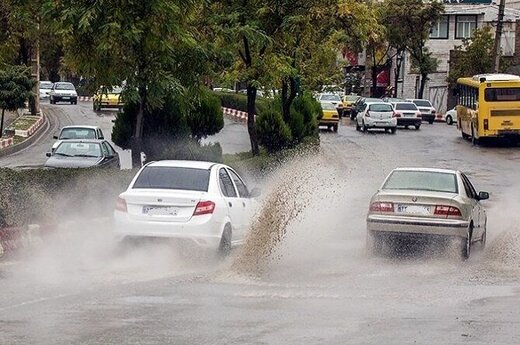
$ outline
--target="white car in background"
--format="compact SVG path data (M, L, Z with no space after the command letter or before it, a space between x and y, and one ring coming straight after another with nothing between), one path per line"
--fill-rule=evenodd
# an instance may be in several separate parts
M432 125L435 120L437 115L437 111L430 101L426 99L407 99L406 101L412 102L416 104L422 115L422 120L427 122Z
M51 148L51 152L54 152L61 142L65 140L72 140L95 139L105 139L102 131L99 127L95 126L83 125L74 125L70 126L64 126L60 131L59 135L53 137L56 141Z
M444 114L444 119L447 124L450 125L457 122L457 111L455 106L454 108L446 112L445 116Z
M118 240L142 238L166 238L188 240L202 247L214 248L223 254L229 253L231 246L243 244L256 203L253 198L259 195L257 188L249 191L242 179L234 170L224 164L196 161L160 161L149 163L140 169L125 192L118 197L114 213L115 235Z
M68 82L55 82L49 94L50 102L51 104L55 104L58 102L66 102L72 104L77 104L77 98L78 96L75 87L72 83Z
M53 86L53 83L49 81L40 81L39 84L39 98L42 99L48 99L50 96L50 92Z
M356 118L356 130L362 130L365 132L369 129L380 128L389 131L393 134L397 131L397 121L396 114L393 107L390 103L382 102L367 102L362 107Z
M333 105L337 108L342 108L342 101L341 97L337 94L329 93L322 93L317 96L317 98L318 102L323 103L329 103Z

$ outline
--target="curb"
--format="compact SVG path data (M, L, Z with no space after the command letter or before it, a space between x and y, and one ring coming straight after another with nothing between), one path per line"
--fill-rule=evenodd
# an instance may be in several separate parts
M235 120L242 122L247 122L248 116L248 114L249 113L238 110L235 109L222 107L224 115L225 115L234 119ZM255 115L255 120L257 116L258 115Z
M44 134L47 132L50 127L50 122L42 111L41 119L42 117L42 121L39 127L35 129L31 136L22 142L15 145L12 145L4 149L0 149L0 157L7 156L22 150L26 148L32 144L37 140Z
M15 135L19 136L26 137L26 138L32 136L36 131L43 123L44 122L43 115L42 115L38 117L38 119L29 129L25 130L17 130L15 131Z
M88 102L92 101L93 97L83 96L78 96L78 101L84 102Z
M0 148L6 148L10 146L12 146L14 141L12 137L4 139L2 139L0 141Z

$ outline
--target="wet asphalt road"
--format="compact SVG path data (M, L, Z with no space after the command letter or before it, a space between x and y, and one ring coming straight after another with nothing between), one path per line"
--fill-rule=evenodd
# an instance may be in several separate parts
M54 239L43 244L22 262L0 266L0 343L12 344L440 344L520 344L520 238L518 226L520 149L503 147L474 147L462 139L456 129L444 124L425 125L419 130L399 130L395 135L380 133L360 133L346 120L337 133L321 132L321 153L311 159L298 159L265 183L264 194L268 194L293 173L309 172L305 189L288 197L305 204L305 209L289 226L287 235L278 246L263 273L251 275L236 274L230 267L239 255L239 248L225 261L216 261L212 253L202 253L193 249L175 250L168 246L145 246L129 253L116 253L110 241L109 223L64 225ZM365 228L364 221L368 201L390 170L399 166L429 166L460 169L468 174L478 189L491 192L491 199L485 202L488 212L488 247L483 251L474 251L469 261L461 263L448 251L431 250L404 258L395 257L367 258L364 253ZM220 134L236 148L247 144L246 128L235 126L231 135Z

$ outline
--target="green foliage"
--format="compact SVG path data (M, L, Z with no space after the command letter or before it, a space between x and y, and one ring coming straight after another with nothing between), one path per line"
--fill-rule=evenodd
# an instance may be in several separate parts
M293 140L289 126L285 123L280 112L273 107L266 110L259 115L256 122L258 139L260 144L269 152L275 152L286 148L290 146Z
M9 110L15 110L24 107L26 101L28 101L32 94L32 89L35 83L35 81L31 79L30 70L25 66L20 66L4 65L0 67L0 109Z
M182 140L178 140L157 155L153 160L198 160L216 162L223 162L223 156L222 149L219 143L201 144L194 140L190 139L186 139Z
M214 92L215 95L220 98L221 106L224 107L233 109L245 112L247 112L247 96L242 94L231 93L219 92ZM261 98L257 98L256 103L256 113L258 114L268 109L270 105L271 101L269 99Z
M21 226L32 223L51 223L68 219L85 219L91 217L106 217L111 216L116 198L121 192L125 190L135 174L133 170L89 169L36 169L16 171L11 169L0 169L0 227L9 226Z
M452 87L458 78L471 76L484 73L490 73L493 68L493 56L494 38L491 32L491 28L486 26L481 29L474 30L471 38L463 39L462 45L455 47L455 53L454 58L450 63L450 72L447 80Z
M321 106L317 100L309 92L305 92L296 97L292 105L291 113L299 113L303 121L304 127L303 132L299 140L300 141L305 137L318 137L318 120L322 118L323 112ZM295 135L293 130L293 132L293 138Z
M196 101L187 118L187 123L191 130L191 134L199 143L202 138L218 133L224 126L223 111L220 103L220 99L211 92L207 90L203 90Z

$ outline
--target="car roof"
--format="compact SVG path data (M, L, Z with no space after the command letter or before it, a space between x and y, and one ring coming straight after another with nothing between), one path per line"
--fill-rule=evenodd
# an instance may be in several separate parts
M63 126L62 129L71 128L78 128L95 129L99 129L99 127L98 126L86 125L71 125L67 126Z
M209 169L218 163L213 162L201 161L196 161L176 160L164 160L160 161L157 161L147 164L147 166L160 167L181 167L185 168L204 169Z
M442 173L446 173L457 174L460 172L456 170L437 168L413 167L407 168L405 167L400 167L402 168L397 168L392 171L416 171L427 172Z
M99 143L97 144L107 141L103 139L68 139L66 140L61 140L61 143Z
M380 104L391 105L391 103L382 101L369 101L364 103L370 105L375 104Z
M73 84L70 82L57 82L54 84Z

